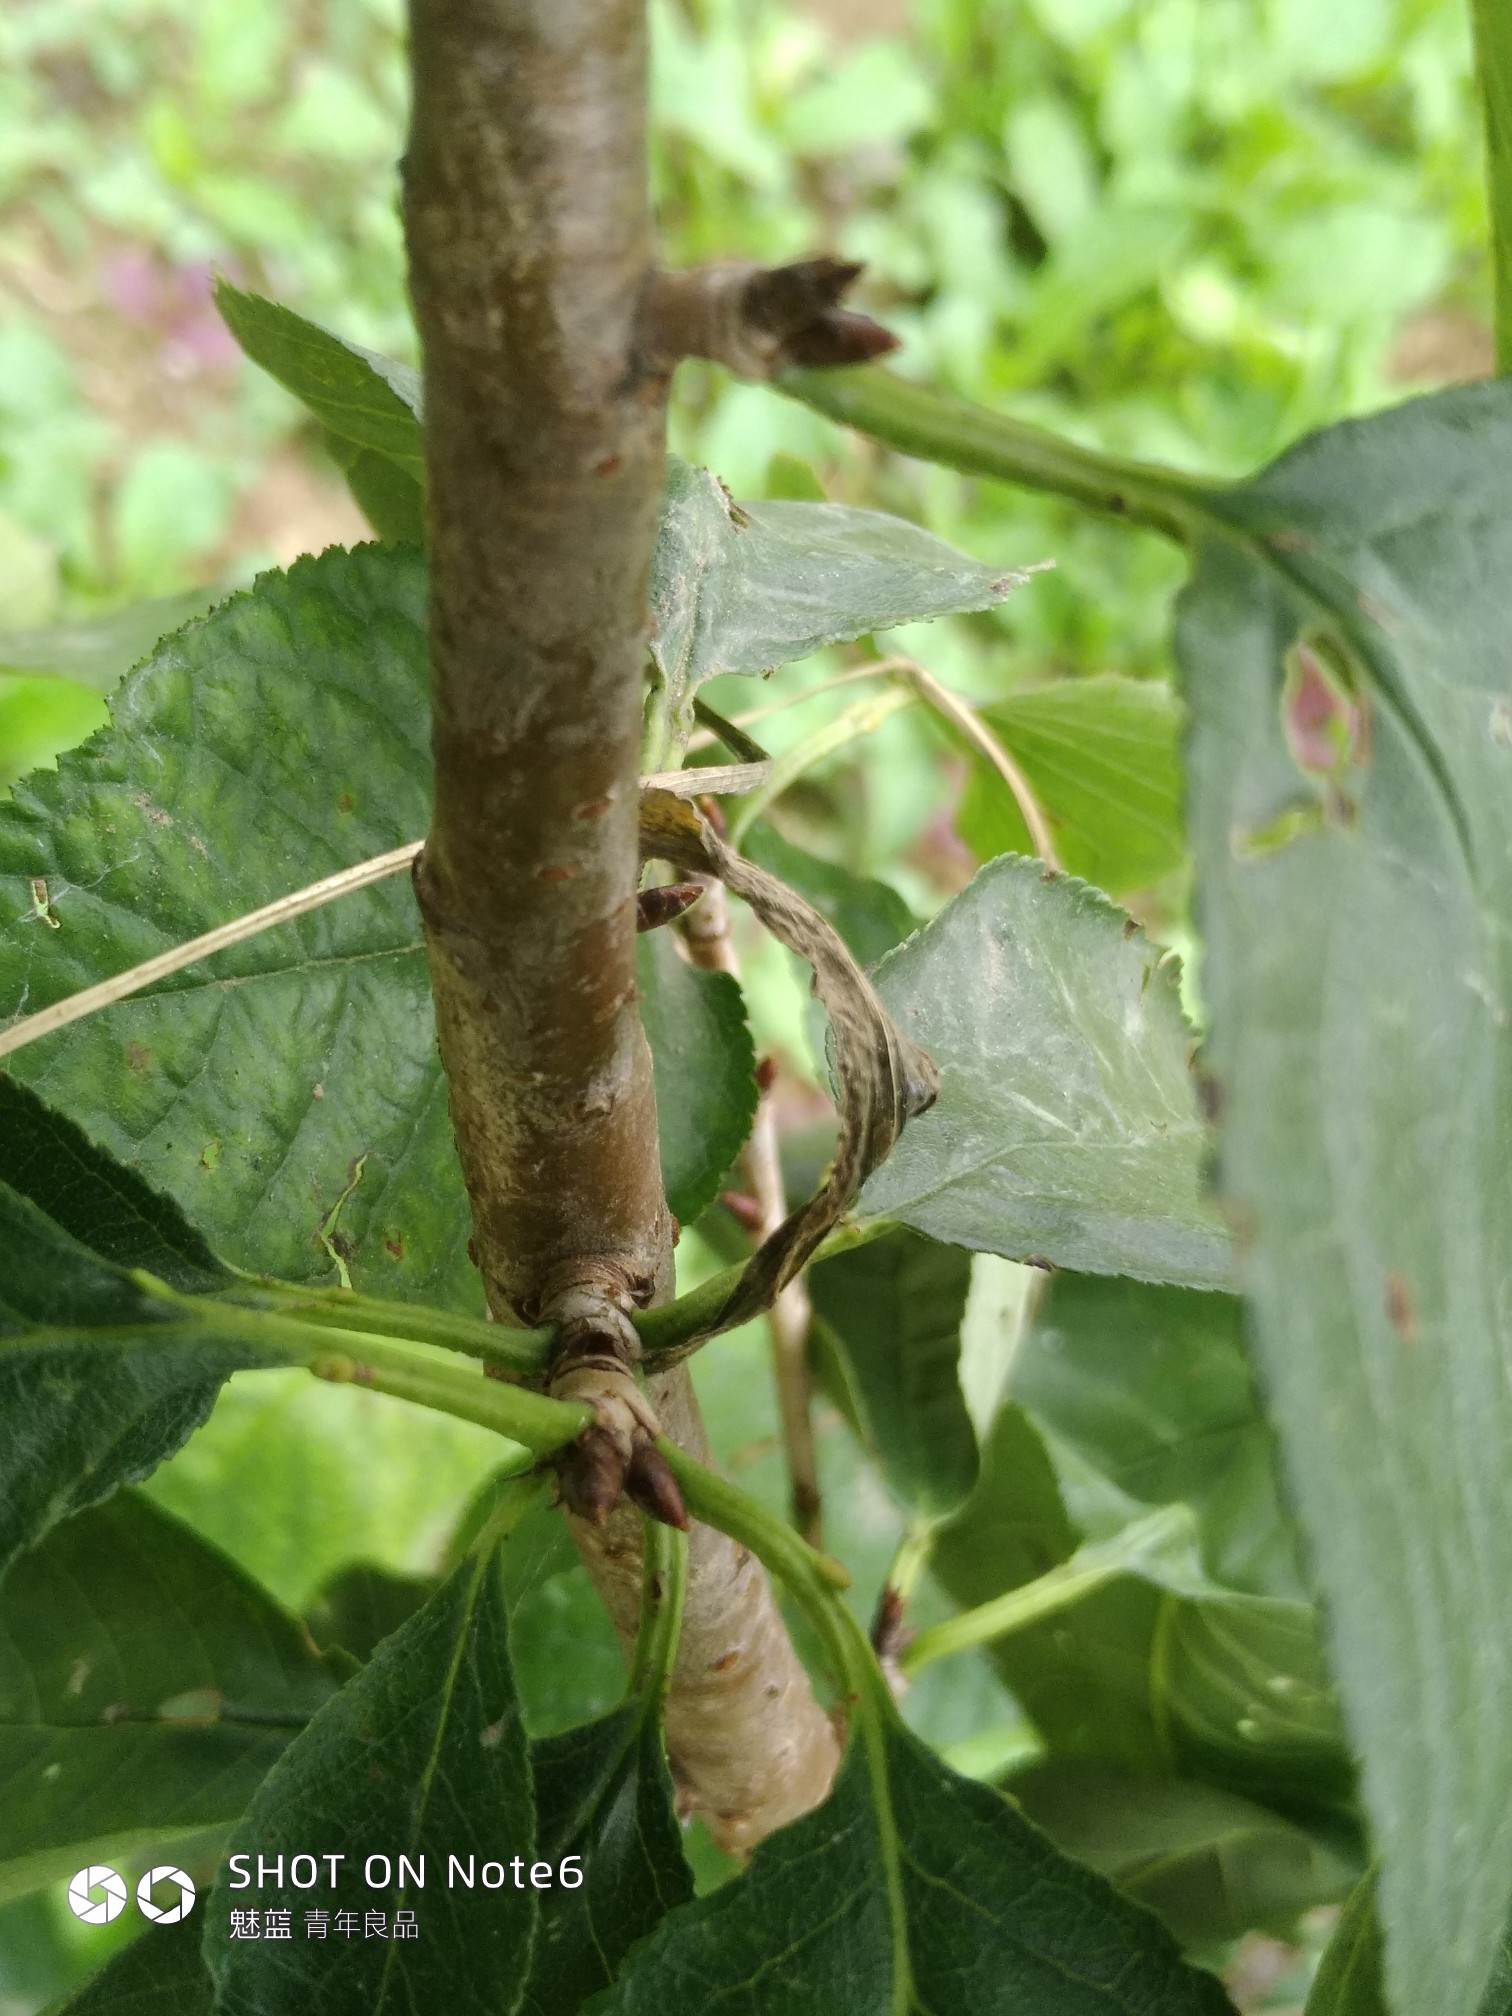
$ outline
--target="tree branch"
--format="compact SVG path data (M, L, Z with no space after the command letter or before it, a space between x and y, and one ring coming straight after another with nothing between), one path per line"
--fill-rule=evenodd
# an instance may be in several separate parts
M589 1400L599 1419L564 1476L575 1536L624 1642L634 1645L644 1547L638 1513L616 1499L626 1483L661 1517L680 1513L676 1483L638 1455L655 1423L701 1458L707 1451L685 1367L637 1388L631 1311L671 1293L671 1227L662 1194L650 1058L635 1003L638 763L650 561L663 484L666 370L644 368L641 312L652 265L645 176L645 1L412 0L413 122L404 178L412 293L424 351L436 811L416 874L455 1126L486 1290L496 1316L559 1326L552 1390ZM702 1526L692 1536L684 1627L666 1712L669 1749L678 1779L729 1844L746 1845L817 1803L828 1789L838 1752L758 1563L738 1544Z

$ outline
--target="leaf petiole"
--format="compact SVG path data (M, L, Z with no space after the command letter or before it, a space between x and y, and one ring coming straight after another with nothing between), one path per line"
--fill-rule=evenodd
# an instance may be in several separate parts
M1153 1553L1190 1540L1194 1528L1189 1506L1167 1505L1127 1526L1111 1540L1090 1543L1035 1580L922 1631L902 1653L898 1664L909 1679L939 1659L991 1642L1062 1611L1115 1578L1147 1563Z

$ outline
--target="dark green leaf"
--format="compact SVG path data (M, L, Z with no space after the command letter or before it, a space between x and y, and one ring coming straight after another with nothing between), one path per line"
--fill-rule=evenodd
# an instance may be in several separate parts
M0 1010L34 1009L295 888L422 834L428 823L429 774L424 565L418 553L366 548L332 552L261 581L166 643L113 700L114 728L23 785L0 811ZM358 1288L481 1309L480 1287L465 1252L468 1218L446 1111L420 928L407 878L399 877L262 936L15 1054L12 1067L174 1200L231 1261L290 1279L335 1280L321 1228L345 1191L338 1228ZM46 877L59 930L40 929L30 917L32 876Z
M313 1640L323 1648L338 1647L356 1661L366 1661L381 1642L401 1626L433 1593L434 1583L417 1577L397 1574L374 1564L359 1561L342 1569L317 1593L305 1620Z
M173 1288L186 1293L212 1292L229 1284L233 1278L172 1201L153 1191L142 1178L97 1147L76 1124L48 1106L31 1091L0 1073L0 1185L32 1204L59 1230L114 1268L146 1270ZM7 1257L11 1289L32 1279L26 1254L20 1251Z
M338 438L378 452L418 480L424 475L419 423L421 390L418 372L344 340L278 304L238 289L222 279L215 288L217 307L243 351L303 403Z
M939 1245L908 1231L898 1231L813 1268L809 1278L814 1307L839 1344L865 1441L874 1450L886 1480L908 1507L929 1518L954 1510L971 1492L977 1473L976 1440L959 1385L960 1329L970 1285L971 1261L964 1249Z
M1098 893L1066 877L1047 878L1037 863L1011 855L992 863L923 930L881 963L874 980L884 1005L942 1069L941 1093L933 1110L913 1122L861 1194L862 1215L900 1220L942 1241L1084 1271L1214 1286L1228 1279L1229 1241L1202 1193L1204 1137L1187 1062L1189 1041L1170 964Z
M1100 1872L1126 1894L1155 1912L1186 1946L1209 1946L1260 1927L1285 1935L1303 1911L1342 1898L1359 1868L1312 1832L1232 1793L1175 1778L1138 1775L1120 1769L1056 1760L1015 1775L1008 1790L1025 1811L1068 1854Z
M1079 1480L1104 1478L1123 1502L1120 1511L1184 1501L1196 1515L1205 1563L1215 1581L1233 1589L1291 1598L1308 1594L1299 1567L1294 1523L1280 1499L1275 1445L1242 1347L1240 1305L1233 1297L1069 1273L1052 1279L1012 1360L1009 1388L1049 1440L1064 1491L1076 1498Z
M44 2016L213 2016L213 1987L201 1954L201 1922L197 1915L176 1926L152 1926L60 2003L54 2005Z
M198 1330L133 1279L127 1269L143 1268L184 1293L214 1290L231 1278L174 1206L93 1145L78 1128L10 1079L0 1075L0 1570L59 1519L146 1475L204 1420L228 1371L254 1361L256 1353ZM115 1334L109 1345L88 1342L101 1330Z
M1019 573L983 567L914 525L884 514L837 505L781 501L736 505L715 475L672 457L652 573L653 651L678 714L685 714L698 685L722 672L763 672L824 647L909 622L993 607L1026 578Z
M1388 1978L1396 2016L1470 2016L1508 1916L1512 1873L1512 1527L1503 1516L1512 1409L1505 1359L1512 1259L1506 1180L1512 1146L1512 716L1503 587L1512 569L1512 385L1465 387L1331 430L1302 444L1252 483L1212 499L1221 533L1202 539L1177 638L1192 722L1187 759L1221 1128L1219 1184L1246 1229L1244 1271L1263 1376L1331 1622L1331 1645L1379 1850Z
M711 1201L749 1133L759 1095L754 1075L755 1055L739 984L731 975L697 970L681 955L673 935L663 928L642 935L637 946L637 980L643 1022L653 1049L663 1180L671 1213L689 1224Z
M393 1635L292 1746L266 1780L232 1840L230 1856L245 1855L252 1886L238 1892L230 1858L209 1902L205 1952L216 1984L218 2016L267 2016L273 2009L298 2009L302 2016L389 2016L434 2004L455 2016L499 2016L515 2007L528 1968L538 1893L507 1874L510 1859L534 1860L534 1814L526 1749L508 1656L506 1620L492 1559L467 1559L428 1604ZM233 1911L271 1908L292 1910L295 1934L289 1941L230 1937ZM312 1889L292 1887L292 1856L344 1855L335 1886L322 1859ZM365 1936L367 1911L381 1911L390 1932L400 1908L416 1913L415 1939ZM284 1859L283 1882L257 1888L257 1857ZM312 1908L331 1914L327 1938L304 1937L303 1912ZM475 1886L448 1887L449 1856L473 1870ZM388 1856L389 1875L368 1886L367 1857ZM501 1888L484 1887L485 1865L497 1863L506 1871ZM400 1867L400 1855L425 1868L423 1888ZM355 1936L344 1936L336 1918L340 1911L356 1912Z
M813 855L789 842L766 821L760 821L747 832L742 844L743 852L760 866L775 874L804 897L837 931L859 963L869 967L912 934L919 925L901 896L889 885L873 878L863 877Z
M1179 747L1181 706L1167 685L1103 674L1016 693L979 711L1026 774L1047 815L1061 861L1068 870L1115 894L1148 886L1180 863L1183 849ZM982 860L1007 851L1035 851L1012 795L995 770L979 759L975 760L957 823L962 836Z
M507 1611L517 1686L528 1733L534 1739L550 1738L603 1713L624 1696L625 1660L606 1610L593 1587L563 1518L554 1508L540 1506L519 1521L499 1550L499 1571Z
M200 1831L229 1829L278 1755L337 1689L338 1678L301 1629L227 1559L136 1493L121 1493L104 1505L65 1522L13 1568L0 1595L0 1894L12 1894L70 1874L84 1862L131 1855Z
M566 1857L579 1857L585 1876L580 1889L557 1888L542 1894L532 1969L519 2016L576 2016L587 1998L611 1982L625 1953L672 1909L692 1896L692 1884L672 1803L672 1787L655 1722L633 1703L602 1719L535 1745L532 1751L538 1818L538 1853L556 1866Z
M760 1846L746 1875L672 1914L632 1956L616 1988L595 2004L596 2016L701 2016L716 2010L788 2016L885 2016L885 2012L966 2011L982 2016L1225 2016L1231 2007L1217 1981L1184 1965L1167 1933L1092 1873L1065 1859L996 1790L958 1778L901 1726L879 1731L881 1786L869 1776L863 1741L857 1741L825 1806Z

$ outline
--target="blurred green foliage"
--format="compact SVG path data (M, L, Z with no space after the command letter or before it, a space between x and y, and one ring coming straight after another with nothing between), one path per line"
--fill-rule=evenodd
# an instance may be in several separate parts
M1469 20L1457 0L1022 0L653 0L654 189L670 258L783 257L826 245L867 260L869 301L906 340L903 369L1106 448L1226 475L1254 468L1310 427L1424 384L1489 369L1489 266ZM14 0L0 15L0 632L205 581L231 582L305 547L362 536L360 521L290 399L236 356L207 298L211 271L223 270L371 347L412 358L396 197L406 89L399 0L329 0L317 10L260 0ZM680 381L673 445L716 468L738 495L787 494L814 469L830 495L904 512L992 562L1057 561L1003 613L919 633L933 669L987 699L1051 675L1165 670L1165 615L1180 563L1159 541L1076 518L1065 505L890 457L766 391L691 366ZM865 781L849 754L816 771L821 811L842 812L848 864L868 871L913 849L916 901L952 869L936 826L960 775L939 761L947 740L915 712L879 732ZM25 730L27 755L60 745L87 717L55 705ZM823 715L773 724L781 748ZM26 695L7 688L6 742Z

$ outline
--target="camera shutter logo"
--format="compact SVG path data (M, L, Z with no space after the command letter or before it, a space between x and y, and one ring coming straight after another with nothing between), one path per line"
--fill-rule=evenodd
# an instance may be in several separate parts
M91 1865L75 1873L68 1885L68 1903L73 1914L86 1924L103 1925L113 1922L124 1909L127 1901L127 1888L124 1880L114 1869L104 1865ZM105 1894L98 1900L91 1894L98 1890Z
M185 1919L193 1909L196 1899L196 1889L191 1877L183 1870L171 1865L160 1865L149 1870L140 1880L136 1894L139 1910L152 1922L162 1925L174 1925ZM166 1908L159 1907L154 1901L153 1892L158 1882L175 1881L179 1888L178 1902Z

